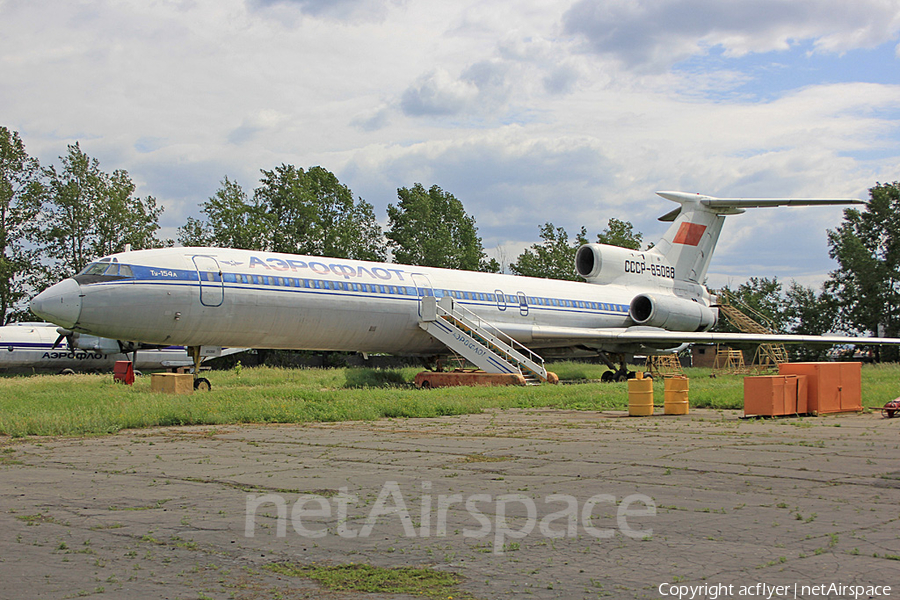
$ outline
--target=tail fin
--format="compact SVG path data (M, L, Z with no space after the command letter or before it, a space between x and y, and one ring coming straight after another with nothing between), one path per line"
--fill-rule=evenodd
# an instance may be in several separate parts
M787 206L807 206L865 204L859 199L808 199L716 198L703 195L680 192L661 191L656 193L661 197L679 203L680 207L662 216L658 220L674 222L651 252L657 253L664 257L669 264L675 268L676 279L703 284L726 215L742 214L748 208Z

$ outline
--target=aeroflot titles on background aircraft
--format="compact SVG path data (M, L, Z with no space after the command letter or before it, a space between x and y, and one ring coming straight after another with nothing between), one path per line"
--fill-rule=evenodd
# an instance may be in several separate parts
M74 277L61 281L35 297L31 304L33 313L73 331L156 344L349 351L428 355L447 353L446 347L419 326L423 297L450 298L527 346L571 353L657 353L675 350L690 342L767 342L900 344L900 339L710 333L718 317L715 299L702 284L726 215L740 214L747 208L793 205L861 204L857 199L726 199L676 192L659 192L660 196L678 203L679 207L659 219L673 223L656 246L646 252L592 243L581 247L576 254L576 270L587 282L573 282L464 271L219 248L168 248L121 253L102 258Z
M57 326L49 323L16 323L0 327L0 372L30 372L34 371L55 372L111 370L116 361L133 359L135 368L147 370L192 366L193 362L184 347L169 347L137 350L123 346L115 340L86 335L60 335Z

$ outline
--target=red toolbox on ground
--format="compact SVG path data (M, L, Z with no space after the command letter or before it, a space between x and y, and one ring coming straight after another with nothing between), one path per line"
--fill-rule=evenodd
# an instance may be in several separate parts
M133 363L130 361L116 361L114 365L114 381L126 384L127 385L132 385L135 380L135 376L133 368Z

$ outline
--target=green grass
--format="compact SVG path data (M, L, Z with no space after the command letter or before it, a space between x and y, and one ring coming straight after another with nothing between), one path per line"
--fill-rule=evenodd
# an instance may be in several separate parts
M627 385L594 383L531 387L474 387L416 390L410 384L419 368L385 370L356 368L316 369L289 369L261 367L208 373L213 391L184 396L150 392L150 376L140 377L132 387L113 383L111 375L29 376L0 378L0 436L111 434L123 429L178 425L371 420L389 417L432 417L480 412L485 409L547 407L583 410L626 409L628 401ZM743 404L743 376L718 374L713 378L709 369L688 369L690 406L740 410ZM863 405L876 408L899 395L900 365L866 365L863 369ZM606 369L602 366L566 362L547 365L564 380L597 380ZM654 381L654 395L657 405L663 402L663 381Z
M409 567L381 568L364 564L353 564L329 566L275 563L263 566L265 569L278 574L315 580L325 588L338 591L352 591L387 594L405 594L423 596L430 598L466 598L470 596L461 596L457 586L461 580L453 573L438 571L425 567Z
M884 404L900 396L900 366L896 363L885 363L881 364L862 365L862 402L864 407L880 409Z

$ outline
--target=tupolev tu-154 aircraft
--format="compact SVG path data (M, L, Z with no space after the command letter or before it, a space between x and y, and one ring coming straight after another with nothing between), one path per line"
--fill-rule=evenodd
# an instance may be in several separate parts
M644 251L587 243L576 252L575 269L586 282L578 282L235 249L181 247L124 252L101 258L73 277L57 283L33 298L30 307L36 315L76 332L155 344L188 346L197 358L202 346L230 346L433 356L457 352L488 372L523 374L538 380L550 379L534 349L597 354L614 370L607 379L627 378L624 354L673 352L695 342L823 343L828 344L900 344L897 338L710 333L717 320L716 298L702 285L726 216L761 207L862 204L852 199L729 199L677 192L658 192L680 206L659 219L673 223L654 248Z

